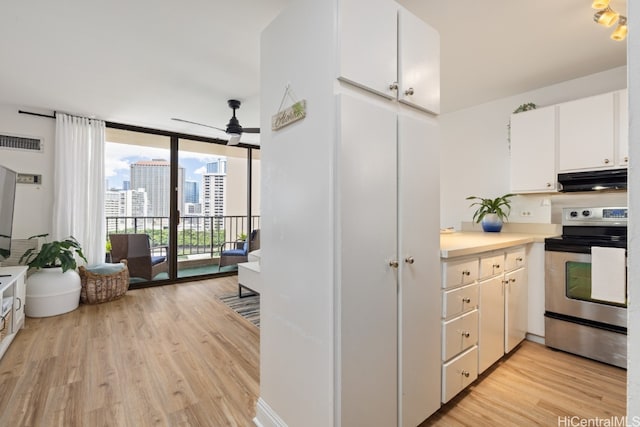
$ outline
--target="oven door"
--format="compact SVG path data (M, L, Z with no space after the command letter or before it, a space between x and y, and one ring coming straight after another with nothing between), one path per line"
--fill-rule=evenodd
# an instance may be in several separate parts
M615 326L626 328L627 322L626 307L591 299L591 254L553 251L545 251L545 308L548 312Z

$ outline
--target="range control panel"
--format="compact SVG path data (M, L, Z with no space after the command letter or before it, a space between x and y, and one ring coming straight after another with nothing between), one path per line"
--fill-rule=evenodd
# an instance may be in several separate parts
M628 207L580 207L578 208L563 208L563 216L562 225L571 225L596 226L600 225L617 226L627 226L628 211Z

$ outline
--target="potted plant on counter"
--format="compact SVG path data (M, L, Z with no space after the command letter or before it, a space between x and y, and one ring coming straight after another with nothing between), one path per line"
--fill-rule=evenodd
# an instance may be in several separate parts
M26 251L20 259L20 263L26 263L30 269L36 270L28 277L26 288L26 301L25 314L30 317L47 317L65 313L75 309L79 306L81 287L81 279L76 271L77 265L76 256L87 262L80 244L74 237L71 236L63 240L47 242L42 244L39 250L31 248ZM47 234L29 237L31 239L47 238Z
M473 216L473 220L477 223L481 223L482 227L485 232L497 232L501 231L504 221L507 221L511 208L510 199L514 194L507 194L493 199L489 198L483 198L475 196L470 196L465 199L468 200L477 200L469 206L471 207L478 206Z

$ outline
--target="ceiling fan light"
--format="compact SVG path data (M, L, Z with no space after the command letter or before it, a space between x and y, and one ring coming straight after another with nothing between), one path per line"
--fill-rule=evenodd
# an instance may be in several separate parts
M592 8L595 9L603 9L609 6L610 0L594 0L592 3Z
M627 21L626 17L622 16L620 16L618 23L618 25L614 32L611 35L611 39L615 40L616 41L621 41L625 39L627 35L628 30L627 25Z
M229 135L229 139L227 145L232 146L238 145L240 141L241 135L236 133L230 133Z
M594 16L594 21L598 23L607 27L611 27L615 23L619 16L619 14L608 7L604 9L597 12Z

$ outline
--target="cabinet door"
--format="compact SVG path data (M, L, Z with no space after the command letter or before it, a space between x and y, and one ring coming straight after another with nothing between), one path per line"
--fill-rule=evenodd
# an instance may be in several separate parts
M398 67L400 73L398 98L402 102L436 114L440 113L440 40L439 33L407 10L399 8L398 47L399 54Z
M617 138L618 146L618 165L624 167L628 166L629 146L629 136L628 99L628 89L619 91L617 94L618 106L617 124L618 128L618 140Z
M480 293L479 310L480 314L479 325L479 373L481 373L503 356L504 352L505 328L505 312L503 275L486 281L480 282Z
M389 86L397 82L397 5L393 2L386 0L339 0L338 21L339 57L339 78L394 100L397 95L397 90ZM366 10L366 16L362 14Z
M24 272L19 274L17 278L15 283L14 294L14 313L13 332L16 332L23 326L25 317L25 308L26 292L25 277L26 273Z
M524 268L512 272L505 275L505 323L504 352L507 353L517 346L525 337L527 330L528 311L527 290L527 270Z
M434 120L400 116L398 132L398 240L400 268L399 272L401 309L400 319L402 355L400 367L401 409L402 426L416 426L439 408L440 400L440 368L439 355L441 299L440 295L439 210L433 208L439 201L439 144L437 126Z
M559 105L559 171L562 172L575 170L601 168L614 168L614 99L613 92L601 95L595 96L565 103Z
M517 193L548 192L557 190L556 161L556 121L555 106L552 106L511 115L510 126L511 174L511 191Z
M341 424L346 426L357 425L397 425L398 385L397 381L398 327L397 269L390 266L390 261L397 261L397 187L396 164L397 117L395 113L363 100L343 95L339 99L339 126L337 186L340 224L336 228L342 232L338 238L339 252L335 259L340 272L339 311L340 336L339 340L341 407ZM327 208L319 205L318 209Z

